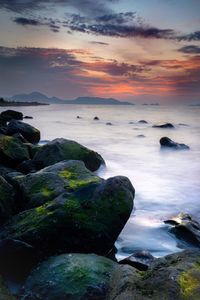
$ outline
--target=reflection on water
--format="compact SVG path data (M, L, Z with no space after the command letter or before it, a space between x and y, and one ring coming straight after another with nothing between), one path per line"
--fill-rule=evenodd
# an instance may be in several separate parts
M42 140L51 140L57 137L62 137L75 140L99 152L105 159L107 167L99 170L98 174L105 178L117 175L124 175L129 177L136 190L135 209L121 234L117 243L119 257L126 256L136 249L146 249L156 256L160 256L180 250L180 246L177 247L177 241L168 233L167 226L162 223L163 220L182 211L192 214L200 221L200 187L199 183L200 173L200 108L196 107L134 106L84 106L62 105L53 105L41 107L24 107L19 109L26 115L32 115L35 119L27 121L39 128L42 134ZM167 136L175 141L187 144L192 148L188 151L160 151L159 140L162 136ZM175 124L176 129L164 129L152 128L152 125L161 122L170 122ZM149 124L138 124L138 120L146 120ZM106 126L106 122L111 122L114 126ZM100 120L94 121L93 116L98 116ZM139 134L145 135L145 138L137 138ZM81 116L81 119L76 119L77 115ZM177 125L182 123L190 126Z

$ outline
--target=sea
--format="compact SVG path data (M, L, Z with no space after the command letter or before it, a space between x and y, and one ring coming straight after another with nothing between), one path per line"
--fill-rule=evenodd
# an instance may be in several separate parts
M134 186L136 193L134 201L134 209L116 243L117 251L117 258L121 259L130 255L136 250L148 250L153 255L157 257L180 251L188 246L176 239L169 230L169 225L164 224L164 220L171 218L181 212L188 213L195 219L200 221L200 107L196 106L156 105L108 105L104 106L86 105L56 105L9 108L21 111L25 115L34 117L26 121L41 130L41 145L53 139L62 137L68 139L74 140L100 153L106 162L106 166L99 169L96 173L104 179L119 175L127 176ZM166 136L177 142L189 145L190 150L184 151L160 150L159 139ZM153 124L168 122L174 124L175 128L171 129L152 128ZM141 120L145 120L149 123L137 123ZM96 115L100 119L97 121L93 120ZM106 125L109 121L113 125ZM0 112L6 109L1 107Z

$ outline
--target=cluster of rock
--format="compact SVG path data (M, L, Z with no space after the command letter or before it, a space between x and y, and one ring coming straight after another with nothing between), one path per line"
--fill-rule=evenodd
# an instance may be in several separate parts
M57 139L42 146L38 144L40 137L39 130L21 121L23 116L16 112L9 112L9 114L2 113L0 118L4 120L0 130L0 254L0 300L12 300L16 299L25 300L63 300L67 299L80 300L89 299L93 300L162 299L198 299L200 284L200 250L193 250L173 255L160 259L155 259L149 254L145 252L135 254L120 263L116 262L114 255L114 244L130 215L133 208L135 190L128 178L122 176L118 176L105 180L93 174L104 162L103 158L97 153L73 141L64 139ZM12 289L10 282L20 284L18 289Z

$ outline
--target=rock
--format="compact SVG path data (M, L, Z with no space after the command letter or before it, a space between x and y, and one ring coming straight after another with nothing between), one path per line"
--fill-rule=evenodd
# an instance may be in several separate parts
M177 253L160 258L155 260L143 278L143 279L138 288L142 293L142 298L134 298L137 299L142 299L146 300L150 299L155 300L162 300L160 299L171 300L175 299L182 300L198 300L200 293L200 266L199 262L200 256L200 250L188 250L180 253Z
M16 180L20 189L22 193L22 198L24 199L24 203L26 203L26 208L31 208L39 206L49 201L55 199L59 195L65 192L74 192L74 191L94 183L101 183L102 179L96 176L86 168L83 162L79 161L63 161L53 165L45 168L35 173L24 176L16 176L15 180Z
M184 123L180 123L177 125L182 126L187 126L188 128L189 125Z
M99 120L99 119L96 115L93 120Z
M188 150L190 149L189 146L188 146L184 144L177 143L173 141L170 138L166 137L162 137L160 140L160 144L162 148L171 148L177 150Z
M25 143L29 143L28 142L20 133L16 133L12 135L12 136L17 138L21 140L21 142Z
M119 234L130 216L133 207L134 189L127 177L118 177L108 178L99 183L90 183L84 187L76 190L74 186L75 182L72 181L72 187L75 191L63 193L54 200L50 201L43 205L32 209L27 210L15 216L5 225L1 228L0 235L0 239L7 238L18 239L32 245L44 255L52 255L58 253L69 252L94 253L106 255L112 249ZM56 191L47 189L44 192L49 199L54 198L49 196ZM67 175L61 173L65 178ZM37 189L34 194L37 195Z
M16 170L3 166L4 165L0 165L0 176L4 177L9 173L13 172Z
M15 167L23 161L28 159L30 158L28 149L27 148L19 139L11 136L1 135L0 136L0 163L7 167L15 168Z
M45 167L56 163L60 161L67 160L80 160L84 162L86 167L91 171L95 171L99 168L101 164L105 164L104 160L103 159L98 153L91 150L74 141L68 140L61 138L52 141L46 144L38 150L38 151L33 158L33 161L40 165L40 169Z
M134 270L118 264L106 258L92 254L65 254L59 256L53 257L42 263L31 273L24 285L20 299L37 299L60 300L65 299L84 300L95 300L116 299L117 293L119 290L119 285L121 288L129 286L131 279L133 284L138 275Z
M0 224L4 223L12 214L14 209L15 201L15 192L13 186L11 186L1 175L0 177Z
M29 151L30 157L31 158L33 158L37 152L41 149L42 146L37 144L34 144L26 142L27 143L24 143L27 147Z
M135 122L131 121L130 120L129 124L135 124Z
M81 119L81 117L79 116L75 117L78 119Z
M140 134L135 137L141 138L145 138L145 135L141 134Z
M145 120L139 120L138 123L143 124L147 124L149 123Z
M33 119L33 117L31 116L25 116L22 118L27 119Z
M151 127L156 128L174 128L174 125L170 123L165 123L163 124L154 125Z
M110 126L113 125L111 122L107 122L106 125Z
M30 160L26 160L19 164L16 169L17 171L22 173L25 174L34 173L38 171L39 166L36 166L38 165L34 162L32 161L34 160L28 159Z
M19 133L29 142L34 144L39 142L40 140L40 131L32 126L26 123L19 121L10 121L7 127L7 133L8 135L12 135L18 133Z
M13 120L23 120L23 114L20 112L12 110L5 110L7 111L3 111L0 115L0 117L4 119L5 121L6 119L6 122Z
M12 296L7 287L1 276L0 277L0 299L3 300L15 300L17 299L13 296Z
M35 266L38 261L38 258L36 253L33 247L25 243L18 240L6 239L0 241L0 273L5 277L10 280L15 280L20 281L26 278L31 269Z
M139 251L136 250L132 255L118 262L121 264L127 264L141 271L146 271L155 259L151 254L150 252L145 250Z
M193 220L191 216L187 214L181 213L178 215L168 220L164 221L164 223L171 225L170 232L172 232L177 237L180 239L192 244L198 247L200 247L200 225L197 221Z

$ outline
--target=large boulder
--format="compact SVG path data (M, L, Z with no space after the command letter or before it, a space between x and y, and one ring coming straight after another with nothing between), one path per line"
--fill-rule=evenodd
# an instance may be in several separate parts
M23 120L23 114L20 112L12 110L5 110L7 111L3 111L0 115L0 118L2 118L7 122L13 120Z
M189 215L184 213L180 213L180 214L170 219L163 221L167 224L171 225L170 230L175 236L183 241L185 241L190 244L200 247L200 224Z
M90 182L90 177L88 184L78 180L74 180L72 176L72 180L66 187L73 189L63 193L55 199L35 208L27 210L13 217L7 224L3 226L0 232L0 238L7 238L18 239L30 244L40 251L44 255L52 255L56 253L71 252L78 252L85 253L92 252L105 255L112 249L113 245L128 219L131 213L133 207L134 189L127 177L116 177L96 183ZM46 197L50 199L53 192L48 186L44 191ZM61 172L60 176L71 176L67 173ZM41 192L35 189L36 194Z
M96 176L90 171L87 169L82 161L63 161L53 165L45 168L37 172L30 174L26 176L18 176L11 178L17 182L23 198L23 202L25 203L25 208L33 208L41 205L49 201L55 199L59 195L65 192L72 192L83 187L93 183L99 183L103 180Z
M162 148L170 148L176 150L188 150L190 149L189 146L185 145L187 144L182 144L175 142L169 138L167 137L162 137L160 140L160 144Z
M40 140L40 131L34 127L26 123L19 121L14 120L10 122L9 123L7 127L7 134L9 135L13 135L17 133L20 133L28 142L33 143L38 143Z
M42 263L31 273L24 285L20 299L27 300L29 299L34 300L38 299L59 300L69 299L78 300L96 300L115 299L119 290L119 286L127 289L131 281L132 284L137 281L139 276L133 268L125 266L121 266L114 262L104 257L91 254L66 254L54 257L53 257Z
M12 214L14 209L15 201L15 192L13 186L11 186L1 175L0 177L0 224L4 223Z
M105 164L104 160L103 159L98 153L91 150L85 147L74 141L68 140L62 138L58 138L48 143L39 149L38 151L33 158L33 160L36 164L40 165L40 169L45 167L56 163L60 161L67 160L79 160L83 161L88 169L92 171L96 171L100 166L101 164Z
M27 146L22 143L19 139L11 136L1 135L0 136L0 163L5 166L9 167L14 168L23 161L28 159L30 158L29 153Z
M12 296L7 287L1 276L0 277L0 299L3 300L15 300L17 299L13 296Z

